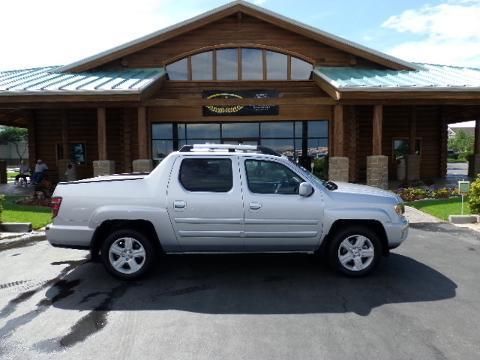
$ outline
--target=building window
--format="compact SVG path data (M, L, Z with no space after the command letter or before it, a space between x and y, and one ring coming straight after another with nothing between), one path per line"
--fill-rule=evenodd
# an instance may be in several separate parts
M263 52L259 49L255 49L245 48L241 50L242 52L242 74L241 80L263 80Z
M267 80L288 80L288 56L280 53L270 51L266 51L266 72Z
M188 60L189 59L185 58L180 60L166 66L166 68L170 80L188 80Z
M238 49L222 49L216 51L216 80L238 80Z
M208 51L191 56L192 76L192 80L213 80L213 51Z
M398 138L392 140L392 150L393 148L392 155L395 161L396 160L397 160L405 158L410 152L409 147L410 147L408 138ZM416 139L415 146L415 154L420 156L421 152L421 139Z
M82 165L86 163L86 144L78 142L73 142L68 144L69 148L69 153L67 157L64 153L63 144L57 144L56 146L57 160L64 159L69 159L74 163L78 165Z
M231 190L233 186L233 180L232 163L230 159L193 158L191 159L184 159L181 164L179 178L181 184L186 190L194 192L227 192Z
M278 52L268 50L253 48L228 48L198 53L166 65L166 70L170 80L218 81L247 80L245 81L266 80L309 80L313 69L313 65L296 57Z
M221 143L255 145L261 145L271 148L292 160L299 162L306 168L313 171L315 175L325 179L327 175L328 135L328 121L289 121L241 122L209 123L152 123L152 154L154 160L162 160L169 152L180 149L183 145L203 143Z

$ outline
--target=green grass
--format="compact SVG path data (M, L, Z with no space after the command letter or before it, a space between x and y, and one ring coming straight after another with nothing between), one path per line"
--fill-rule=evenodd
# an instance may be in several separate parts
M1 216L3 222L31 222L34 229L38 229L46 225L51 222L51 209L47 207L40 206L20 205L14 202L22 198L21 196L6 196L3 205L3 210Z
M448 215L457 215L461 214L461 197L456 198L444 199L420 200L408 203L408 205L434 216L443 220L448 220ZM468 202L468 197L464 197L464 214L471 214Z
M454 159L450 158L446 160L448 161L446 162L451 163L464 163L468 162L468 160L462 159Z
M14 171L8 171L7 174L7 178L10 180L14 180L15 178L19 173Z

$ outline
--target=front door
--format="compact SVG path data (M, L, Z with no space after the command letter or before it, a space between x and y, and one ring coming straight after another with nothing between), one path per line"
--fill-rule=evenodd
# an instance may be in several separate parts
M309 197L303 197L298 194L299 184L305 180L291 169L280 162L251 158L241 159L241 166L245 213L245 244L247 251L311 251L317 247L322 229L323 205L323 195L320 191L316 191Z
M213 156L209 157L185 156L176 160L169 182L167 198L169 215L179 243L185 251L244 251L242 234L243 230L243 207L239 173L238 168L238 158L234 156Z

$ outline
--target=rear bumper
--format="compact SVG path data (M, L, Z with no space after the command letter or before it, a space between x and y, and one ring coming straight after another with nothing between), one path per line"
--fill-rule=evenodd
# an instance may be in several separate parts
M408 237L408 233L409 223L404 217L399 223L392 223L384 225L388 241L389 249L393 249L397 247Z
M55 225L51 224L46 227L46 237L50 244L57 247L72 248L76 249L81 248L85 249L90 247L90 244L95 230L84 226L75 226Z

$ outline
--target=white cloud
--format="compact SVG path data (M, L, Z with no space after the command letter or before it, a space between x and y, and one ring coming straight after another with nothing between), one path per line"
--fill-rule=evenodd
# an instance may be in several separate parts
M428 5L418 9L407 10L399 15L392 16L383 23L383 27L395 30L401 33L409 33L421 37L421 40L408 41L395 46L386 51L392 55L412 61L470 66L480 67L480 0L456 0L434 6Z
M17 0L13 1L0 1L0 8L1 17L0 24L0 69L8 69L50 65L60 65L69 63L105 50L175 23L180 19L164 11L164 7L175 0L137 0L133 2L129 0L84 0L76 2L61 0ZM191 12L180 12L185 19Z

